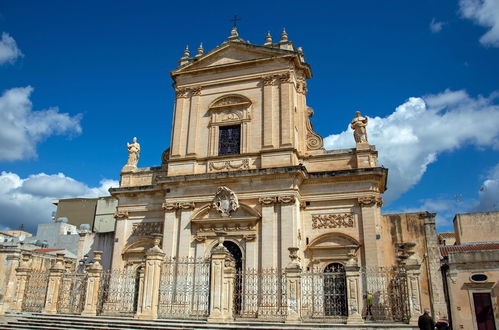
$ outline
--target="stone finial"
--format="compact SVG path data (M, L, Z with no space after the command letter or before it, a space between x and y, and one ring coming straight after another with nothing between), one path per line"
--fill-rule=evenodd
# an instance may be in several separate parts
M281 34L281 38L280 42L287 42L288 40L288 35L284 27Z
M186 47L183 53L183 58L189 58L190 56L190 52L187 44Z
M196 57L198 57L204 54L204 50L203 45L204 44L200 43L199 48L198 46Z
M359 111L356 111L356 116L351 122L350 128L354 130L354 138L356 143L359 144L367 144L368 142L366 127L368 123L368 119L367 117L363 117Z
M269 30L265 38L265 44L263 45L268 46L272 44L272 37L271 35Z
M51 268L50 270L53 271L63 272L65 270L64 261L64 253L56 253L56 258L55 263Z

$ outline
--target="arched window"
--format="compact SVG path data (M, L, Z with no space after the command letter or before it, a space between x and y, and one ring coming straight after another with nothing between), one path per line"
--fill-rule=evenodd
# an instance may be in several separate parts
M325 316L348 316L347 301L347 293L345 267L339 263L330 263L324 270L324 310Z

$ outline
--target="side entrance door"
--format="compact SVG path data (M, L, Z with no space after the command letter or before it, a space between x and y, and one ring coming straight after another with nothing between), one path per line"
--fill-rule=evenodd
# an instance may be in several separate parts
M493 314L493 309L492 304L491 297L490 293L486 293L474 292L473 296L477 326L477 330L496 330L495 322Z

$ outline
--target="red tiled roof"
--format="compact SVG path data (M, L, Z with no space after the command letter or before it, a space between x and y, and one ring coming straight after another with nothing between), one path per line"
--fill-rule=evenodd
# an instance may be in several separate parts
M40 248L42 249L35 249L32 251L42 253L47 253L57 251L61 251L65 249L46 249Z
M457 245L446 246L440 247L440 252L442 256L447 257L450 251L451 252L457 251L460 252L474 251L485 250L494 250L499 249L499 243L481 243L477 244Z

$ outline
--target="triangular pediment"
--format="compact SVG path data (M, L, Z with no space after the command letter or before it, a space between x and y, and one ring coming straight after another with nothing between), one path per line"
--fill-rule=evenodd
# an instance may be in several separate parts
M197 58L194 62L181 67L173 71L175 73L179 73L184 71L188 71L233 64L253 61L268 58L270 58L287 55L296 55L295 52L274 48L248 44L240 42L227 42L214 49L208 53Z

